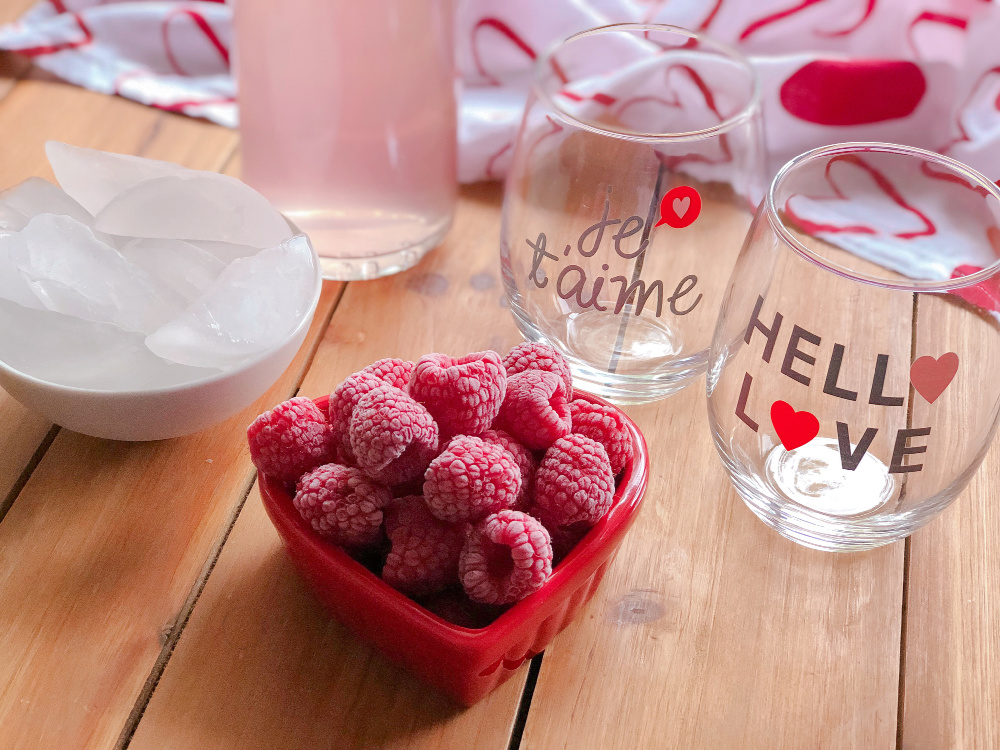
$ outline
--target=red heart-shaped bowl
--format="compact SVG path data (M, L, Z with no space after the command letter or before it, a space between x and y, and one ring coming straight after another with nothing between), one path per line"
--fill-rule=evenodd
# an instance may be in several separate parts
M265 509L285 544L293 562L321 600L344 626L414 675L468 706L475 703L511 676L523 661L541 652L557 633L567 626L595 592L639 508L648 481L649 461L645 440L635 424L625 416L635 455L621 476L612 508L556 567L547 583L538 591L510 607L486 627L471 629L448 622L389 586L339 548L321 539L298 514L284 485L261 474L258 481ZM609 405L596 396L575 390L574 397ZM325 411L327 399L322 397L315 402Z

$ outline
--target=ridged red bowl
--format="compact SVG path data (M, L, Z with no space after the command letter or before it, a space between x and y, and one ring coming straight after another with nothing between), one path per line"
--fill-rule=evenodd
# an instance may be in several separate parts
M558 632L568 625L595 592L639 508L648 480L649 460L644 437L632 421L625 417L634 447L634 457L621 476L612 508L560 563L542 589L510 607L486 627L472 629L450 623L396 591L339 548L321 539L298 514L284 485L261 474L259 483L265 509L283 540L294 563L320 599L346 628L384 653L392 661L467 706L478 701L511 676L523 661L541 652ZM575 390L574 397L607 404L596 396ZM316 404L325 410L327 398L316 399Z

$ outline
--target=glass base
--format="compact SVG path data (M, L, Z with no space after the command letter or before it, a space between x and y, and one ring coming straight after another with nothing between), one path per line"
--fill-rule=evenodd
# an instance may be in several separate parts
M760 476L732 456L728 447L712 431L717 447L736 490L749 508L767 525L791 541L817 550L850 552L873 549L906 537L927 520L925 515L892 512L886 508L900 497L901 482L877 459L871 456L871 465L857 467L857 474L840 469L839 449L835 441L816 440L794 451L787 451L780 445L773 448L764 461Z
M347 232L337 229L310 228L306 222L300 221L317 251L324 279L337 280L369 280L401 272L414 266L432 249L441 243L450 229L452 221L449 216L436 224L426 226L427 233L419 235L417 240L387 236L359 239L356 232ZM382 252L368 250L371 246L392 248ZM341 254L337 253L339 248L345 251Z
M625 337L621 335L621 318L577 313L567 316L556 340L546 335L528 320L515 305L510 308L516 325L527 340L545 343L559 350L569 362L575 386L620 405L642 404L662 399L695 382L707 368L707 352L700 352L688 357L675 357L680 348L679 335L661 323L651 324L643 318L632 318ZM588 363L610 358L615 353L614 369L599 369Z

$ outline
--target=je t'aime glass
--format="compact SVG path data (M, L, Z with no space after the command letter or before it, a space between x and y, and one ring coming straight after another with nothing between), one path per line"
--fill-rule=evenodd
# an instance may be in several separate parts
M712 330L725 283L764 188L758 82L749 63L735 51L695 33L672 26L625 24L593 29L568 38L539 59L506 186L501 239L502 270L508 299L517 325L527 338L551 343L567 357L577 378L591 391L623 404L662 398L688 384L705 369Z
M819 549L852 550L875 547L910 534L951 503L976 471L995 433L1000 402L1000 191L988 178L951 159L914 148L864 143L829 146L796 157L777 174L756 217L729 283L712 345L707 383L710 423L717 447L739 494L759 517L788 538Z

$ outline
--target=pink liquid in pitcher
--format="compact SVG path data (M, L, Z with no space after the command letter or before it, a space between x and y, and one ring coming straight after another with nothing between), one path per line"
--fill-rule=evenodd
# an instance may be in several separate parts
M409 268L441 240L450 226L456 197L456 137L451 4L449 0L238 0L236 8L237 62L244 180L267 197L311 238L323 262L325 275L332 278L371 278Z

